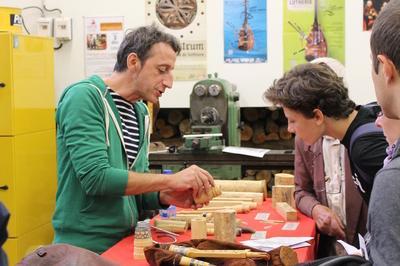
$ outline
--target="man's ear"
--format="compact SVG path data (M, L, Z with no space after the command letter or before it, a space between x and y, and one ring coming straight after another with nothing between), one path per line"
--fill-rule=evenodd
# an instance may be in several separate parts
M392 61L387 56L383 55L378 55L377 58L382 65L382 69L386 84L388 84L392 82L395 77L395 75L397 72L396 68Z
M127 69L130 70L135 70L133 71L140 69L140 60L137 55L136 53L130 53L127 58Z
M320 109L317 108L313 110L314 117L313 117L317 124L317 125L321 125L324 121L324 115Z

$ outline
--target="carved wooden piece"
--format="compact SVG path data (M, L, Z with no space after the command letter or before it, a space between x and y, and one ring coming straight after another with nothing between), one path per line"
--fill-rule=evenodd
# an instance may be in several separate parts
M197 204L201 204L205 203L209 201L213 198L218 196L221 195L221 186L218 185L218 184L214 184L216 185L210 189L207 193L205 192L203 193L199 196L194 198L195 203Z
M297 221L297 210L291 207L288 203L284 202L277 202L276 205L276 209L279 214L287 221Z
M266 252L253 252L249 249L239 250L204 250L188 247L174 245L170 245L169 248L170 251L186 256L194 258L202 257L203 258L264 258L268 260L271 256Z
M281 185L283 186L273 186L272 189L272 205L275 209L276 207L276 203L279 202L286 202L291 206L294 208L295 208L295 204L294 195L295 188L293 185L289 185L285 186Z

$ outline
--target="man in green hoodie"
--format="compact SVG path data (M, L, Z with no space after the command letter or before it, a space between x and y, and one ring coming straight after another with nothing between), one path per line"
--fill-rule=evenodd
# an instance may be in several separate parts
M214 184L212 176L206 171L194 165L172 175L152 174L148 173L149 117L147 107L141 100L156 103L167 88L171 88L173 81L172 73L177 55L180 51L179 43L173 36L161 31L154 26L138 27L127 34L120 46L114 71L109 77L103 79L96 75L69 86L63 93L59 102L56 116L57 134L58 186L53 224L55 231L55 243L66 243L85 248L101 254L124 237L132 233L140 214L145 210L159 209L171 204L186 208L190 207L195 208L193 198L210 189Z

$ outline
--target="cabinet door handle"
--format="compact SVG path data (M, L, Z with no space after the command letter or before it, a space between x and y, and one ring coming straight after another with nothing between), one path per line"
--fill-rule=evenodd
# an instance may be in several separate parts
M2 185L4 186L0 186L0 190L8 190L9 187L6 185Z
M1 82L0 83L0 88L3 88L7 85L5 83Z

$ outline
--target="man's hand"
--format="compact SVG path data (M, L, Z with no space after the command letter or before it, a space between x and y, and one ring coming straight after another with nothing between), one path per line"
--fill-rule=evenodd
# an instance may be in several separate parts
M192 198L200 195L205 192L208 192L212 185L214 187L214 181L212 176L205 170L195 165L193 165L175 174L167 176L169 177L168 185L169 189L175 191L181 192L190 191L192 194Z
M183 191L166 190L164 191L160 191L160 202L165 205L174 205L178 207L185 208L190 208L194 209L202 207L202 205L195 205L192 195L193 192L191 190Z
M330 209L327 207L319 204L315 206L314 207L312 211L312 217L316 223L317 226L320 231L325 234L336 237L339 239L345 239L345 228L339 217Z

